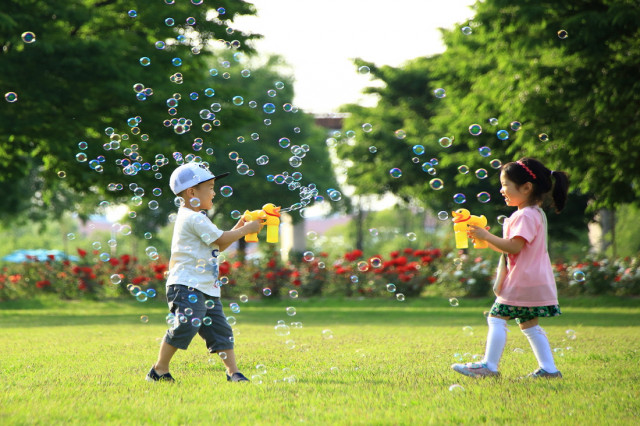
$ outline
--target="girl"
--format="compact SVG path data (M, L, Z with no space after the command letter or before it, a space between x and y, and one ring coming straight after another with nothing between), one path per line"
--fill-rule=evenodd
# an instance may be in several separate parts
M502 194L507 205L519 208L505 222L503 228L504 238L499 238L481 227L469 226L469 237L487 241L491 249L508 255L507 273L496 300L487 319L489 327L484 358L480 363L452 364L453 371L472 377L499 376L498 365L505 347L507 332L507 320L514 319L528 339L539 365L538 369L527 376L533 378L562 378L555 365L549 342L544 331L538 324L538 317L559 316L561 312L558 303L556 285L547 249L546 216L540 207L546 194L552 191L553 203L558 214L566 203L569 181L566 173L550 170L537 160L523 157L520 161L506 163L502 168L500 177Z

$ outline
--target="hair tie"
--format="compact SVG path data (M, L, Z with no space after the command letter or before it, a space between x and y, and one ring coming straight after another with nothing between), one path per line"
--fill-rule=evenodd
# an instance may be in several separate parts
M532 176L533 179L537 179L537 178L534 172L521 161L519 160L515 162L517 163L517 164L524 168L527 173Z

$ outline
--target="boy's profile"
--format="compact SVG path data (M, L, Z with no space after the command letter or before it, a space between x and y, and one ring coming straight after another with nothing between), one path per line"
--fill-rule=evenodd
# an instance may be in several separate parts
M203 338L210 353L218 353L226 366L227 380L235 382L249 381L237 368L234 350L233 332L224 315L220 298L217 256L231 244L247 234L259 232L263 225L258 221L245 222L242 217L231 231L223 231L216 227L206 215L201 213L212 208L215 194L214 187L215 181L230 174L226 173L216 176L202 163L187 163L176 168L170 177L170 186L173 193L184 200L178 212L174 228L166 290L169 308L175 319L162 341L157 360L145 378L149 381L174 381L169 371L170 361L178 349L186 350L194 336L198 333Z

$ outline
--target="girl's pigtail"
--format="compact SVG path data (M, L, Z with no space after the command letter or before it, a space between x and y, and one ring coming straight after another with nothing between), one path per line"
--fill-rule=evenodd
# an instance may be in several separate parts
M568 175L564 172L560 171L551 171L551 177L555 178L555 184L553 188L552 196L556 212L558 213L564 209L568 195L569 181Z

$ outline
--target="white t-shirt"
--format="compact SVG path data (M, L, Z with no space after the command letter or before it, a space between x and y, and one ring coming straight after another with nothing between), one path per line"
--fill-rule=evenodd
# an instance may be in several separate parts
M218 280L218 266L217 259L219 252L219 247L214 243L224 232L216 227L207 216L184 207L181 207L178 212L173 232L170 263L169 264L169 275L167 279L167 286L177 284L192 287L210 296L220 297L220 290Z

